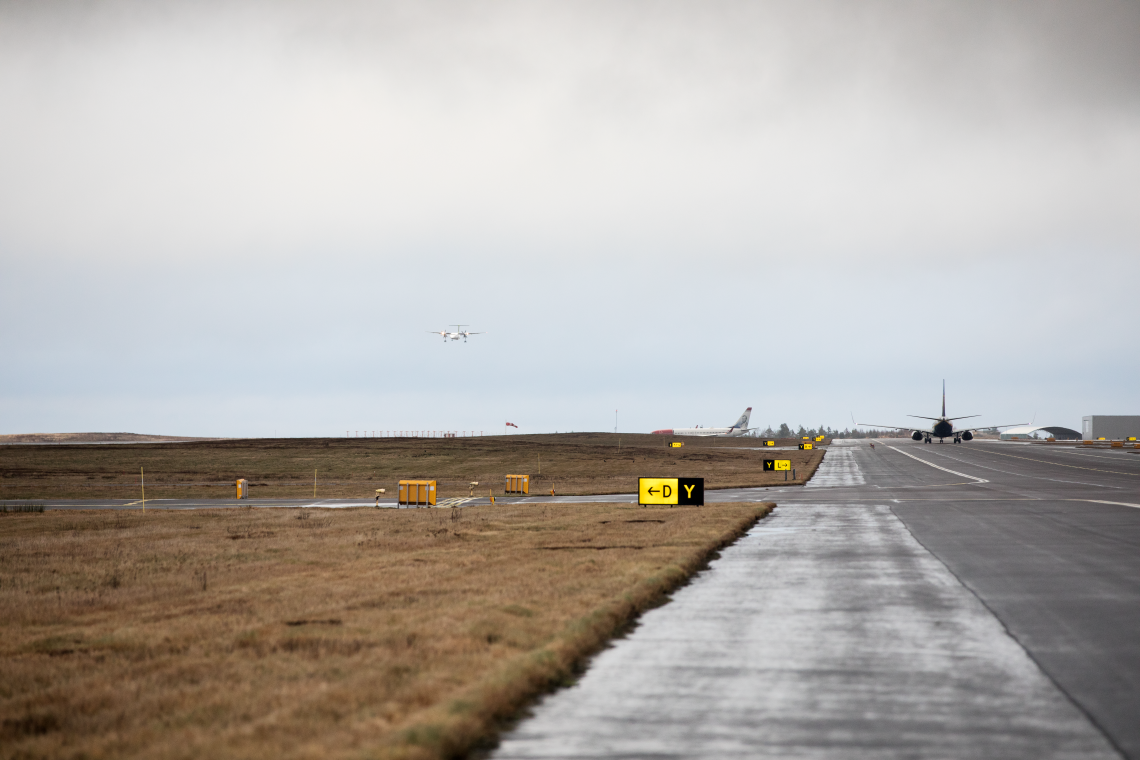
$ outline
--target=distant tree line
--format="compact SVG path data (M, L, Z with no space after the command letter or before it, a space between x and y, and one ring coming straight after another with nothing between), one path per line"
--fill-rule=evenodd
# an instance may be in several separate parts
M854 430L846 429L840 430L821 425L817 428L806 428L800 425L796 431L785 423L781 423L778 429L774 430L770 427L758 433L758 437L771 438L801 438L805 436L813 438L821 435L827 438L841 439L848 438L854 439L875 438L904 438L910 435L910 430Z

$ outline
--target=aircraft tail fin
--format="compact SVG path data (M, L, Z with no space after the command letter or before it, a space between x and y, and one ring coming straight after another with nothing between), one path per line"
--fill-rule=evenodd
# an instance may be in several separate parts
M735 429L747 429L749 422L752 408L748 407L732 427Z

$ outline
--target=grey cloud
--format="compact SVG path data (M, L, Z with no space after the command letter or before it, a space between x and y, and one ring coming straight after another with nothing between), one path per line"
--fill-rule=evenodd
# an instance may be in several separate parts
M660 428L669 409L689 424L743 396L781 410L770 422L843 423L851 398L888 412L908 384L937 383L947 362L978 382L970 392L1016 406L1020 391L992 372L1014 348L1028 362L1064 344L1070 361L1134 372L1136 338L1120 324L1099 325L1089 311L1027 322L995 318L1005 302L1118 302L1139 274L1140 118L1140 12L1134 3L982 2L588 3L8 2L0 9L0 213L0 294L18 313L0 326L5 355L50 377L15 375L0 384L0 424L28 428L66 398L64 421L122 414L121 393L151 399L139 425L176 395L192 427L195 407L255 398L262 422L301 398L314 409L303 429L366 404L415 407L436 393L454 417L484 413L448 396L457 372L488 407L524 404L549 429L584 426L588 409L625 398L631 424ZM385 371L394 356L419 356L421 332L457 319L490 326L486 349L428 355L429 376L413 382ZM1039 380L1034 388L1073 423L1088 399L1127 402L1125 385ZM709 362L647 378L636 357L696 345ZM535 374L498 374L494 357L508 345L525 345ZM260 371L227 376L216 359L238 344ZM145 368L131 381L115 371L133 342L144 346ZM803 340L773 341L763 327L777 320ZM790 369L802 379L796 392L772 387ZM298 360L297 344L310 347L312 362Z

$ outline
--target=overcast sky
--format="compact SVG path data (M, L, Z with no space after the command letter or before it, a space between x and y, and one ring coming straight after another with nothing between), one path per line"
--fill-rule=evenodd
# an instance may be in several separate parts
M1084 414L1140 414L1140 5L1133 2L402 2L0 2L0 433L106 431L228 436L343 435L346 430L501 430L508 419L525 432L614 429L645 432L661 427L730 424L749 405L756 425L850 426L852 417L906 425L905 414L936 415L945 378L949 412L995 423L1079 424ZM487 333L457 345L427 333L458 322Z

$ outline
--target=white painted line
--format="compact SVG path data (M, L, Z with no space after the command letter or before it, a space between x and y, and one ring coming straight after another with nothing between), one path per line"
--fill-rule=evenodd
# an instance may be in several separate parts
M1086 499L1084 500L1073 500L1076 501L1080 501L1110 505L1116 505L1136 508L1140 509L1140 504L1135 504L1111 501L1099 500L1090 500Z
M978 483L988 483L988 480L979 478L963 473L951 470L932 463L926 460L917 457L909 453L892 446L886 447L922 463L932 467L958 476L967 478Z
M363 507L370 507L374 506L374 502L356 502L342 503L323 501L318 502L296 505L301 508L326 508L333 509Z

